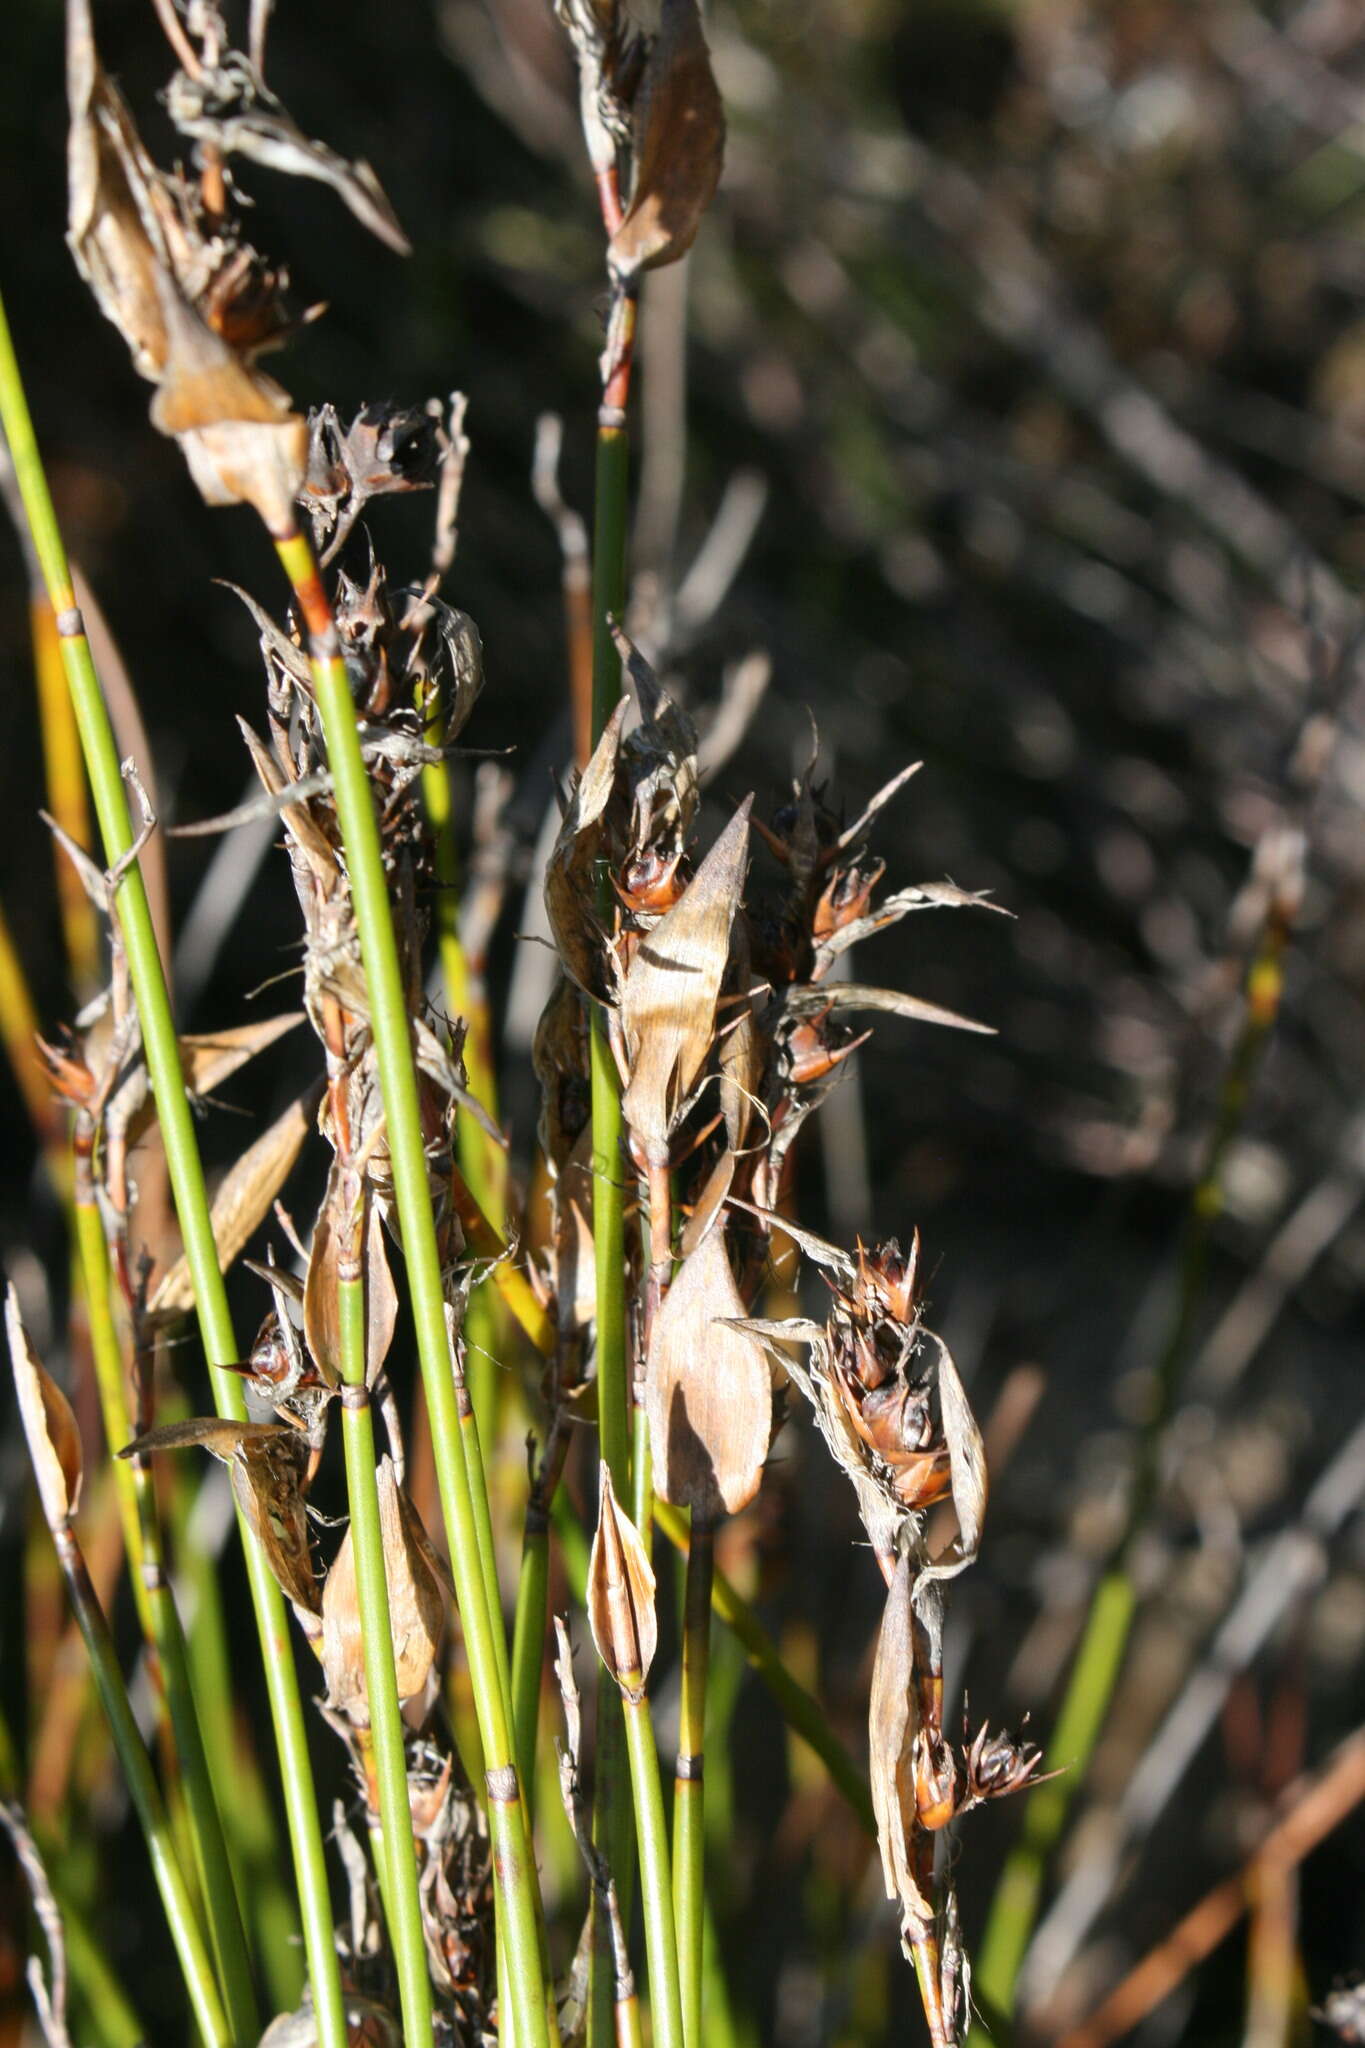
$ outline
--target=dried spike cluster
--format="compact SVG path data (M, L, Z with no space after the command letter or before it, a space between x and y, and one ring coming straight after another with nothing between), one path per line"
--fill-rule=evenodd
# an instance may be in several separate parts
M915 771L893 777L851 825L836 816L809 768L769 823L745 799L704 858L693 862L697 785L694 735L637 653L624 643L638 724L618 709L572 794L546 876L547 907L566 976L548 1006L538 1046L547 1152L557 1171L553 1290L580 1318L591 1228L582 1130L586 1103L582 996L606 1004L630 1153L650 1225L650 1256L641 1273L635 1388L648 1420L655 1490L704 1525L743 1506L758 1489L771 1438L774 1382L796 1379L836 1460L848 1474L889 1590L872 1697L872 1777L888 1893L899 1901L905 1946L916 1958L935 2042L952 2040L965 1982L950 1884L935 1892L933 1838L955 1816L1036 1776L1037 1752L983 1731L959 1753L942 1730L942 1582L975 1558L988 1490L981 1438L950 1352L920 1321L918 1240L844 1253L788 1218L793 1139L862 1040L843 1020L858 1008L975 1030L987 1028L908 995L829 977L850 946L920 909L996 906L949 883L924 883L875 900L884 869L866 845L875 817ZM828 1273L833 1296L827 1322L772 1323L745 1315L761 1284L770 1236L781 1227ZM608 1595L633 1553L605 1482L594 1562L594 1632L603 1661L616 1678L630 1646L608 1626ZM951 1496L960 1535L950 1554L931 1560L923 1548L923 1510ZM752 904L747 883L751 832L777 863L777 898ZM785 1346L796 1338L808 1357L795 1363Z
M944 1583L972 1563L978 1551L988 1491L984 1447L948 1346L922 1323L918 1296L919 1240L906 1256L895 1241L849 1255L802 1230L797 1241L829 1276L833 1297L827 1322L750 1322L745 1326L768 1343L794 1339L808 1350L805 1363L787 1357L788 1370L811 1404L823 1438L854 1487L859 1513L888 1586L869 1701L870 1774L886 1892L899 1905L903 1946L915 1964L934 2048L955 2042L968 2011L969 1970L961 1948L951 1876L935 1872L934 1840L946 1824L980 1804L1036 1783L1042 1755L1033 1745L982 1729L958 1750L944 1732L942 1658ZM923 1519L926 1508L951 1496L958 1524L957 1542L936 1558L927 1553Z

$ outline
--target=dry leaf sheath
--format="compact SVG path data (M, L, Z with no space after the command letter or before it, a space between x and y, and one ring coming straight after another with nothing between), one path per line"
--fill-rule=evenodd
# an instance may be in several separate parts
M609 1470L604 1463L600 1469L601 1490L598 1523L590 1557L588 1576L588 1616L598 1655L626 1699L635 1703L643 1699L658 1640L654 1574L637 1529L617 1503Z

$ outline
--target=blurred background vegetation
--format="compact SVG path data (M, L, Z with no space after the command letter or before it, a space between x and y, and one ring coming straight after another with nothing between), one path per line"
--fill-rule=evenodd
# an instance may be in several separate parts
M778 799L812 746L851 814L901 761L926 765L879 829L892 883L942 875L997 895L1015 919L914 920L871 946L864 972L994 1023L992 1041L885 1021L804 1151L805 1217L842 1239L924 1231L932 1310L1001 1446L982 1560L955 1591L947 1656L953 1704L1046 1730L1096 1571L1122 1523L1123 1478L1169 1316L1176 1245L1215 1112L1258 912L1252 856L1286 822L1307 831L1308 878L1276 1030L1233 1145L1179 1413L1136 1568L1142 1607L1123 1681L1049 1896L1103 1852L1103 1824L1235 1603L1262 1585L1261 1636L1232 1665L1198 1748L1081 1919L1063 1917L1025 1982L1040 2037L1053 2038L1250 1848L1275 1796L1365 1713L1365 1456L1342 1459L1361 1418L1365 1256L1365 738L1359 653L1365 568L1365 24L1351 0L714 0L707 21L730 127L725 183L691 260L647 291L636 629L705 721L739 660L762 650L773 678L711 797ZM284 376L300 404L468 392L470 457L451 595L481 626L489 682L468 739L505 755L511 887L490 953L514 1156L524 1171L535 1135L523 961L550 776L570 753L557 542L528 485L538 414L564 417L563 492L587 510L603 293L568 57L545 0L278 0L270 80L304 128L375 164L415 247L407 263L379 248L323 188L246 172L263 248L288 259L298 304L329 303L293 343ZM167 821L228 809L247 780L230 719L259 706L255 629L219 577L274 602L273 565L251 520L205 511L66 255L61 20L55 0L9 0L0 68L0 263L67 540L102 602L140 701ZM730 1651L733 1830L719 1875L718 1933L750 2039L791 2047L907 2038L915 1998L866 1843ZM846 1493L800 1421L722 1554L859 1753L880 1591ZM1253 2034L1256 1944L1241 1931L1147 2023L1147 2041L1306 2040L1307 2006L1365 1960L1365 1827L1357 1814L1307 1860L1295 1908L1302 1988L1279 2032ZM0 541L0 897L46 1028L69 1013L46 842L21 558ZM256 874L232 924L177 962L183 1025L240 1022L248 989L292 964L293 902L276 859ZM60 1293L59 1229L17 1093L0 1093L0 1246L7 1264L44 1261ZM101 0L100 44L165 159L171 131L152 105L169 61L146 0ZM30 1762L42 1728L25 1723L21 1452L5 1443L4 1710ZM1016 1802L971 1823L957 1876L970 1947L1021 1813ZM6 1864L0 2035L17 2040L23 1894ZM169 845L174 917L190 933L215 842ZM423 565L428 505L385 507L384 556ZM113 1959L137 1955L143 1907L132 1895L93 1903ZM259 1120L292 1091L281 1069L231 1100ZM211 1161L240 1147L243 1118L219 1111L204 1131ZM1304 1508L1329 1467L1337 1489L1315 1535ZM479 764L455 777L467 819Z

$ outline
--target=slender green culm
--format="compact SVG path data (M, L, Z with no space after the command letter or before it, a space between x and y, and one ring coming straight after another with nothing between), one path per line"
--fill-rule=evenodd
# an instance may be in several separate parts
M501 1622L488 1608L468 1466L462 1442L406 1004L372 792L361 752L352 702L331 611L307 543L298 532L277 537L276 546L309 632L312 675L330 761L371 1008L371 1021L437 1473L484 1756L491 1842L500 1885L513 2014L519 2048L546 2048L548 2038L539 1936L536 1872L513 1754L494 1632Z
M527 1806L528 1822L533 1816L533 1791L549 1588L549 1529L545 1506L533 1496L526 1513L515 1616L511 1670L513 1714L519 1776Z
M53 1530L54 1541L127 1785L145 1835L155 1880L185 1982L195 2022L206 2048L250 2048L251 2037L237 2037L230 2031L204 1935L197 1918L186 1878L174 1851L168 1817L126 1693L113 1642L79 1548L68 1525Z
M181 1067L175 1027L141 871L134 859L122 872L116 900L177 1213L191 1271L200 1329L219 1414L244 1420L247 1406L239 1380L225 1367L239 1356L219 1267L203 1173ZM301 1702L282 1594L239 1514L248 1577L263 1654L321 2048L346 2048L346 2029L324 1854ZM58 630L106 859L117 864L130 855L135 842L113 730L82 624L26 401L4 309L0 301L0 416Z
M684 2029L688 2048L702 2048L702 2008L705 1866L704 1752L714 1546L713 1528L694 1514L685 1572L680 1713L673 1818L673 1880Z
M253 1953L274 2012L296 2009L302 1990L303 1960L299 1951L298 1924L274 1809L266 1789L250 1732L237 1717L221 1584L216 1559L195 1536L193 1507L197 1492L184 1461L166 1460L161 1483L167 1503L166 1516L190 1614L187 1649L201 1725L215 1783L231 1783L232 1796L223 1809L223 1819L251 1931Z
M683 2048L684 2040L678 1958L667 1832L657 1751L647 1697L622 1699L635 1814L653 2035L657 2048Z
M373 1420L365 1373L366 1358L364 1280L359 1274L339 1281L339 1325L342 1380L342 1430L367 1692L383 1834L384 1898L399 1990L406 2048L431 2048L434 2040L431 1989L423 1935L418 1878L377 1485Z
M596 1289L596 1375L600 1450L620 1499L630 1500L629 1378L626 1335L623 1128L619 1082L602 1011L594 1009L590 1022L590 1062L594 1249ZM629 468L629 446L625 424L602 420L597 435L593 570L593 679L592 736L595 745L619 701L622 668L610 626L625 606ZM594 1784L593 1837L617 1884L623 1919L629 1922L631 1825L620 1705L613 1687L599 1687L597 1698L597 1765ZM614 2028L612 1983L605 1929L599 1929L594 1945L590 2022L592 2048L608 2048Z
M866 1773L860 1772L817 1700L786 1670L775 1642L751 1608L720 1570L714 1571L711 1598L714 1613L727 1624L742 1645L750 1663L772 1695L788 1725L819 1757L835 1786L869 1835L876 1833ZM690 1540L682 1511L656 1500L654 1513L657 1525L676 1548L686 1554Z
M142 1460L116 1461L113 1468L122 1508L125 1492L131 1497L133 1529L124 1537L145 1634L158 1659L206 1922L234 2040L252 2042L259 2031L259 2015L242 1916L194 1694L180 1616L167 1572L160 1524L150 1472ZM132 1435L110 1289L108 1248L94 1199L81 1200L81 1169L78 1161L75 1218L99 1392L110 1448L119 1451Z
M465 1035L462 1053L471 1095L496 1120L498 1112L497 1085L488 1004L481 980L477 984L460 929L460 866L449 777L445 760L425 763L422 772L423 799L433 839L435 878L433 919L448 1013L464 1021ZM495 1288L487 1278L475 1285L464 1317L469 1356L466 1368L472 1400L484 1437L495 1440L499 1389L495 1357L499 1318L494 1303ZM505 1161L488 1135L471 1115L461 1114L456 1125L456 1148L460 1169L485 1219L501 1235L506 1229ZM427 741L439 748L445 732L444 707L439 691L431 696L426 719Z

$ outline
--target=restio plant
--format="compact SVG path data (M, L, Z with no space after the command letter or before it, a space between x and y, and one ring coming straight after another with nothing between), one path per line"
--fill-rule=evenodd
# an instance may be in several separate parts
M66 1126L48 1119L48 1158L68 1209L111 1463L81 1484L79 1432L9 1290L9 1348L39 1495L150 1856L197 2034L210 2047L650 2040L674 2048L736 2037L708 1982L706 1761L711 1612L719 1611L847 1799L850 1830L872 1825L933 2042L960 2040L970 2003L945 1831L971 1808L1037 1777L1039 1751L987 1730L959 1741L944 1723L942 1644L947 1585L977 1555L988 1493L983 1443L950 1352L922 1321L919 1237L831 1245L800 1222L794 1168L800 1133L862 1041L853 1016L983 1029L926 1001L849 977L851 949L920 910L998 908L944 880L882 891L876 820L915 771L905 767L848 823L811 762L774 813L747 795L709 846L697 843L701 776L695 727L626 636L628 425L640 279L688 251L717 190L725 125L696 0L668 0L647 36L613 0L556 0L578 67L585 138L602 208L610 301L601 371L591 595L569 648L578 751L543 884L557 971L534 1043L543 1201L513 1178L495 1092L497 1024L461 944L448 756L476 719L483 672L478 627L446 598L464 454L463 402L301 409L259 363L290 331L283 270L250 245L236 177L256 163L322 181L395 251L409 246L372 169L303 134L265 82L267 6L252 6L249 50L235 49L215 0L157 1L177 66L163 97L190 167L159 168L99 57L89 0L68 0L70 251L209 503L252 508L274 541L288 590L243 595L259 632L265 694L239 737L282 840L302 935L302 1006L220 1034L177 1034L139 860L157 826L133 763L120 760L6 332L0 345L4 433L70 695L44 715L75 720L99 831L87 845L82 791L52 800L57 834L103 930L103 989L41 1047ZM716 1532L758 1494L793 1388L852 1485L887 1600L870 1693L870 1787L715 1562ZM169 1511L185 1461L209 1453L229 1469L269 1692L289 1854L282 1859L245 1733L233 1719L229 1657L189 1649L170 1575L193 1541ZM110 1986L61 1884L61 1850L9 1809L51 1953L33 1988L47 2041L137 2039L137 1985ZM318 1039L317 1075L208 1197L190 1105L304 1023ZM116 1516L156 1689L154 1760L143 1743L82 1541ZM548 1929L538 1874L556 1746L565 1812L583 1861L580 1942ZM129 1150L155 1128L164 1151L184 1257L149 1275ZM437 511L430 559L387 569L379 498L429 488ZM310 1760L308 1691L352 1764L352 1796L334 1819L319 1812ZM168 1348L193 1317L206 1363L197 1414L166 1414ZM297 1226L280 1199L314 1130L330 1156L321 1206ZM678 1668L677 1753L666 1798L651 1691L669 1660ZM829 1293L824 1319L800 1317L772 1279L799 1250ZM656 1529L687 1556L676 1632L660 1625ZM260 1327L246 1343L231 1323L222 1275L239 1261L254 1278ZM597 1499L584 1528L561 1482L576 1460ZM425 1526L411 1478L432 1469L441 1526ZM548 1630L552 1552L574 1603ZM291 1629L316 1657L316 1683L299 1690ZM944 1502L957 1533L930 1543L926 1510ZM522 1559L511 1602L498 1574L510 1546ZM584 547L551 477L542 495ZM339 1429L346 1485L323 1454ZM515 1474L529 1416L530 1478Z

